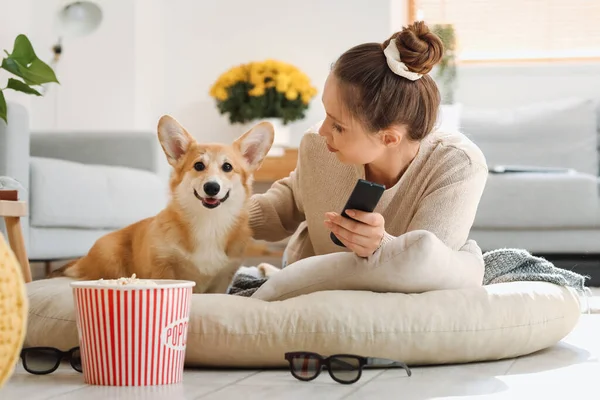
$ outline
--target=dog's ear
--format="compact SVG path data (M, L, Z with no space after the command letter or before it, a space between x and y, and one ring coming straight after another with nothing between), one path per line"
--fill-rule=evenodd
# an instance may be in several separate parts
M158 122L158 136L162 147L167 157L168 162L174 167L180 159L185 153L194 140L192 136L172 117L168 115L163 115Z
M274 139L274 129L272 124L268 122L261 122L240 137L234 142L234 146L238 149L248 163L252 170L256 170L261 164L264 158L272 146Z

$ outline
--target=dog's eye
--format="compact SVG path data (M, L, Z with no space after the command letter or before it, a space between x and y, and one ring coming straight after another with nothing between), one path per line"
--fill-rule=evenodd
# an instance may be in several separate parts
M232 165L229 163L224 163L222 166L222 170L225 172L231 172L233 169Z
M204 163L200 162L196 162L194 165L194 169L198 171L202 171L206 168L205 167Z

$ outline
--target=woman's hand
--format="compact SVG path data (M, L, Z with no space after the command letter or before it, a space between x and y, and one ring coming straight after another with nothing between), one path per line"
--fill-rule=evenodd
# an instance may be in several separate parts
M351 250L357 255L361 257L369 257L379 248L383 240L385 234L384 219L382 215L378 213L371 213L355 210L347 210L346 212L352 219L346 218L337 213L331 212L325 214L325 226L332 231L335 235L347 248Z

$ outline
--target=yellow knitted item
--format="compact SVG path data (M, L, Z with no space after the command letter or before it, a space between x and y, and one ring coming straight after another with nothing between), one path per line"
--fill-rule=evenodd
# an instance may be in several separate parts
M18 360L23 343L27 324L27 317L28 303L25 285L19 264L14 254L4 239L3 235L0 233L0 389L11 375Z

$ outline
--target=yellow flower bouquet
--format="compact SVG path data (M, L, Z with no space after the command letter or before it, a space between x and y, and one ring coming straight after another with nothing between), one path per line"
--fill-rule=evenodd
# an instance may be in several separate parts
M252 62L236 66L223 73L216 81L210 89L210 94L216 101L220 114L229 114L230 123L247 123L256 119L276 118L281 119L284 125L290 122L304 118L307 109L312 98L317 94L317 90L311 85L309 77L293 65L283 62L271 59L260 62Z

